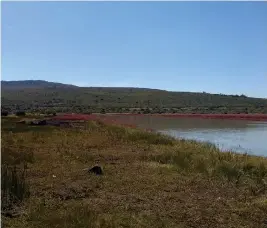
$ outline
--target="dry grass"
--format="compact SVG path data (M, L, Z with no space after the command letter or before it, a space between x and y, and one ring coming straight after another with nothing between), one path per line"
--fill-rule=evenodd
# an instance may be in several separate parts
M100 227L182 227L266 227L267 211L266 197L267 193L266 184L267 162L265 158L229 153L221 153L210 144L202 144L192 141L177 141L169 137L137 130L107 125L97 122L91 122L81 128L54 128L43 126L39 128L29 127L25 129L16 130L12 133L6 130L2 132L2 161L12 166L27 165L26 183L30 190L30 198L23 198L25 215L11 219L3 217L2 221L5 227L50 227ZM104 172L104 176L95 176L83 170L96 164L102 165Z

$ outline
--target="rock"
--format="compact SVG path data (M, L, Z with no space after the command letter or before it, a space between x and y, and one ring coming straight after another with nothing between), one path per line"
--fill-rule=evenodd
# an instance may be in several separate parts
M46 123L47 125L46 120L35 120L31 122L31 125L46 125Z
M26 121L22 120L17 122L19 124L26 124Z
M38 123L38 125L46 125L47 123L47 121L45 120L40 120Z
M103 172L101 167L99 166L94 166L94 167L88 170L88 172L93 173L97 175L103 175Z
M60 126L60 121L56 120L47 120L46 123L47 125L56 126Z

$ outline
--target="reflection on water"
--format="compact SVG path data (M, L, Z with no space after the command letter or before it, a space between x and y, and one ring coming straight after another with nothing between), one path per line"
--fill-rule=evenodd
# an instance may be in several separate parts
M162 117L140 116L120 116L119 119L128 123L132 123L144 128L150 128L175 137L180 138L191 139L200 141L211 142L224 151L229 150L242 153L249 153L251 154L267 156L267 122L250 121L242 120L226 120L212 119L190 118L172 118Z

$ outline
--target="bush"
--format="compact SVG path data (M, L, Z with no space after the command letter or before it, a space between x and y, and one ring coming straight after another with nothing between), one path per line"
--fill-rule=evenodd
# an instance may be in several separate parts
M26 115L25 111L17 111L16 114L16 116L25 116Z
M1 116L8 116L9 113L6 111L1 111Z
M149 110L148 108L144 110L143 113L144 114L150 114L150 108Z
M162 164L171 164L176 166L184 170L191 168L190 167L190 163L192 163L192 153L183 152L177 151L173 151L175 152L169 152L159 155L150 155L149 158L150 159L158 162Z
M140 131L135 131L128 133L128 135L127 136L130 141L141 141L145 142L149 144L162 145L173 145L173 138L172 138L168 136L163 135L159 133L152 133Z
M232 162L222 161L216 168L216 172L222 175L223 176L228 177L226 178L230 181L234 180L238 180L241 175L242 175L242 171L239 165L236 164Z

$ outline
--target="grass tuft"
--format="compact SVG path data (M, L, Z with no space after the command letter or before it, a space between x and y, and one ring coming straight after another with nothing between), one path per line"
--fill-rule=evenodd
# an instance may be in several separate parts
M159 133L151 133L142 131L134 130L135 131L131 131L128 135L128 139L131 141L141 141L149 144L160 145L173 145L173 141L175 141L170 137L166 136Z
M26 172L25 167L21 170L16 167L6 165L2 165L1 170L1 211L12 210L15 206L19 206L25 199L29 197L30 193L29 191L29 187L26 182Z

